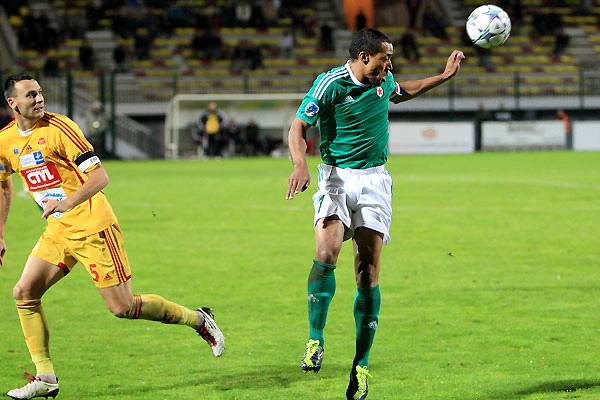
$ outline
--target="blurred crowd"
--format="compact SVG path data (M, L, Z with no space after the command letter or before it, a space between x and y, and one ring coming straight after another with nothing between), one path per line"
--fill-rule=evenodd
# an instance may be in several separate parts
M320 37L325 48L332 51L331 27L319 23L314 14L305 12L312 7L312 0L231 0L225 1L207 0L204 7L180 5L176 2L166 2L155 0L93 0L86 2L84 17L65 11L71 8L81 7L78 1L64 0L64 10L49 10L32 1L17 1L1 0L12 26L16 30L21 48L43 52L58 48L66 39L85 39L85 32L101 29L111 29L118 43L120 38L133 40L133 47L118 45L113 52L113 60L116 69L125 70L128 59L149 60L153 41L158 37L170 37L179 28L193 28L196 32L191 42L195 58L207 61L218 59L242 60L236 67L254 69L261 67L264 54L276 53L290 55L298 37ZM260 31L279 26L282 20L287 20L280 45L267 48L245 39L234 46L226 46L220 34L220 29L230 27L252 27ZM94 69L95 51L88 41L84 40L79 49L79 66L85 70ZM50 58L47 69L51 74L57 71L57 61Z

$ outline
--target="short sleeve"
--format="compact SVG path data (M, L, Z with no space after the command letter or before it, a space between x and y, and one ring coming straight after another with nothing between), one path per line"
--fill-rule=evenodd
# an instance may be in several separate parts
M313 127L316 124L319 117L324 110L331 104L333 97L333 85L330 84L334 81L328 76L331 74L323 73L316 78L311 88L304 98L295 115Z
M77 124L66 116L53 116L58 119L56 125L60 131L58 142L58 147L60 155L72 162L83 172L88 172L100 164L100 160L94 152L93 146L88 141Z

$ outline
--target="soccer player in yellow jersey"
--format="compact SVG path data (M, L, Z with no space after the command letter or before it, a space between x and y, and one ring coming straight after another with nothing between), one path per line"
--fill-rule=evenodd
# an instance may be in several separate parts
M133 295L131 287L131 271L122 242L122 234L116 217L102 190L109 182L108 176L99 159L77 125L67 117L45 111L44 100L41 87L33 77L26 75L14 75L7 78L4 85L4 95L16 119L0 131L0 266L5 252L4 229L10 206L12 189L10 175L17 172L32 196L42 209L42 216L48 220L48 225L28 257L21 277L14 288L13 294L26 343L37 372L25 386L10 391L6 394L13 399L31 399L37 397L56 397L59 389L49 349L49 327L42 308L41 298L47 290L66 275L78 261L86 268L111 313L120 318L155 320L168 324L182 324L192 327L210 346L215 357L224 352L224 338L209 308L192 310L153 294Z

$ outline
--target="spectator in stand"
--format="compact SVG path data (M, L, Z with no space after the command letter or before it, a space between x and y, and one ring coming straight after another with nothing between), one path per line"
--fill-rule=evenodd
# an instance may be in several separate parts
M293 53L295 40L292 31L289 29L285 29L282 38L280 42L280 50L283 56L287 58L291 57Z
M358 31L367 27L367 19L365 15L361 9L357 15L356 14L355 25L355 31Z
M564 27L561 27L559 31L556 33L553 54L555 57L559 57L564 54L564 52L569 45L570 41L570 37L565 31Z
M237 122L233 119L229 119L224 130L223 131L221 141L221 149L223 149L223 156L232 156L239 153L238 152L242 140L241 135L241 130Z
M117 72L127 72L129 68L127 62L128 53L128 49L122 44L118 44L113 50L113 54L114 70Z
M266 26L275 26L278 24L278 20L280 8L280 2L277 0L264 0L262 6L262 12L265 22Z
M148 28L142 27L136 29L134 36L134 43L136 56L138 60L142 60L149 59L150 55L150 49L153 39L150 32Z
M430 4L428 4L424 11L423 18L423 28L433 36L443 40L448 40L448 35L446 31L446 24L443 20L434 6Z
M416 29L418 26L418 15L422 5L422 0L406 0L406 7L408 11L409 19L408 27L411 29Z
M414 63L418 63L420 58L420 53L419 53L416 40L412 30L410 29L403 33L400 39L400 43L402 48L402 54L409 62Z
M197 30L193 38L191 43L191 47L193 51L193 58L198 59L204 60L208 59L209 49L208 37L209 33L205 30Z
M261 49L250 41L243 38L234 49L232 56L232 66L234 73L239 73L248 68L252 70L262 67L263 63Z
M209 157L221 157L220 138L223 128L224 117L222 113L218 111L218 107L216 102L210 102L207 107L206 111L202 113L198 121L198 125L200 136L206 138L206 142L205 155Z
M327 23L321 25L320 29L321 47L323 51L330 52L336 51L335 50L333 35L333 28Z
M1 105L0 106L0 129L4 128L7 125L13 120L13 116L12 111L3 104Z
M238 26L246 27L250 26L253 16L253 7L248 1L242 0L235 6L235 15L237 22Z
M95 67L95 57L94 50L89 42L85 38L79 48L79 60L82 70L92 71Z
M98 101L94 101L86 113L85 120L85 129L84 133L86 137L92 145L96 154L102 159L105 155L105 149L106 135L108 127L108 118L104 112L101 103Z
M254 155L258 155L262 153L262 147L261 142L259 136L260 131L258 125L254 119L250 119L245 127L245 142L247 146L246 148L245 155L249 156Z
M49 56L46 60L43 67L43 73L45 77L55 77L59 76L60 70L58 60L55 58L57 57Z

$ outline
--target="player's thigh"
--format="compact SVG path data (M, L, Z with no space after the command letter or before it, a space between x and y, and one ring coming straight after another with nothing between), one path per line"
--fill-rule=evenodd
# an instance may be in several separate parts
M65 242L61 236L50 231L44 231L32 250L19 280L13 290L13 296L18 299L35 299L39 298L53 285L69 273L76 261L69 253Z
M127 255L123 246L123 239L118 225L112 225L104 230L81 239L69 241L69 248L74 257L84 266L90 275L93 283L99 288L106 288L119 285L130 280L131 276L131 271Z

